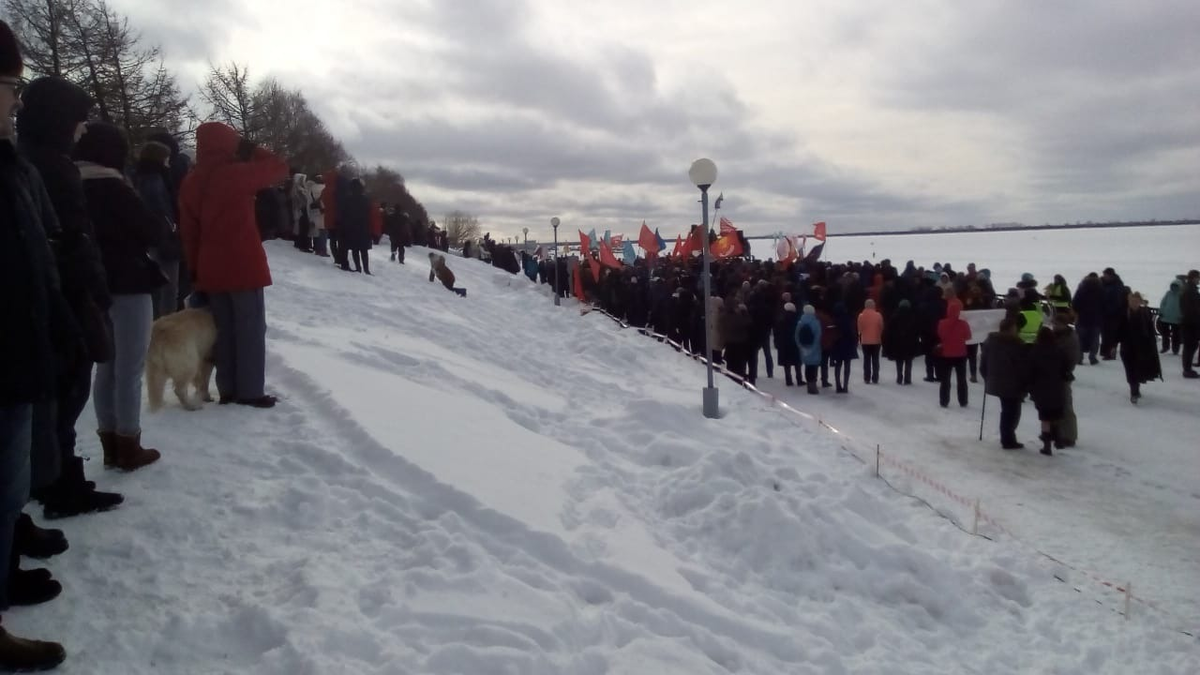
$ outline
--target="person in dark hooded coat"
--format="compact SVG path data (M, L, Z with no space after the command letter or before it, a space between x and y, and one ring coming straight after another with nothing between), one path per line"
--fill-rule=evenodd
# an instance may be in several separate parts
M1113 338L1120 343L1119 355L1125 370L1127 383L1129 384L1131 402L1136 405L1141 397L1140 385L1155 380L1162 379L1161 363L1157 347L1157 338L1154 331L1152 316L1146 306L1140 293L1127 294L1127 307L1125 313L1119 317Z
M63 517L111 509L124 501L120 494L95 491L95 485L86 480L82 458L75 455L76 423L90 399L93 365L113 358L113 331L107 315L112 300L84 195L80 173L70 156L76 142L82 136L92 101L82 89L64 79L49 77L33 81L22 94L22 106L16 117L19 150L40 173L60 226L56 237L52 240L63 294L83 335L82 343L56 355L60 385L53 410L39 406L35 413L35 444L57 444L61 462L57 481L35 492L48 517Z
M805 384L801 369L799 348L794 338L799 317L795 304L789 302L784 304L784 309L774 326L773 336L777 351L777 362L784 372L786 386L793 386L793 369L795 373L795 386L801 386Z
M341 206L341 217L339 225L339 241L346 251L343 270L349 271L349 259L353 257L354 271L369 274L369 251L372 246L372 241L376 234L376 221L381 217L377 210L365 193L365 187L361 179L355 179L350 182L348 194L343 198Z
M915 314L912 310L910 302L905 298L898 303L896 311L885 321L882 341L884 357L896 363L897 385L911 385L912 363L921 352L920 343L920 328Z
M1041 455L1052 455L1051 445L1060 442L1057 428L1063 417L1067 399L1067 388L1072 366L1068 354L1060 347L1052 329L1043 325L1039 330L1035 342L1028 352L1029 372L1028 382L1030 395L1035 405L1041 425L1041 434L1039 438L1043 443Z
M176 229L176 210L170 187L170 171L168 164L171 149L161 143L150 141L143 146L132 178L133 184L143 202L154 215L158 230L151 253L166 279L166 283L152 295L154 319L177 311L179 260L182 252Z
M834 309L833 321L836 328L836 338L830 348L829 355L831 364L834 370L836 389L836 393L848 393L852 361L858 359L858 333L855 319L849 312L845 304L839 302Z

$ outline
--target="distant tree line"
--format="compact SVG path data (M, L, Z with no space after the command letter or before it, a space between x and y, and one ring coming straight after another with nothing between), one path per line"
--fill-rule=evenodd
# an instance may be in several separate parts
M188 142L201 121L214 120L226 122L245 137L288 159L295 171L312 175L336 168L362 178L374 197L409 213L415 221L428 226L428 217L424 206L409 193L401 173L380 165L364 172L310 106L301 89L289 89L270 77L255 82L243 64L211 65L204 82L200 84L198 101L183 93L174 73L165 66L161 46L147 44L128 18L112 8L106 0L3 0L4 14L18 36L31 76L60 76L82 87L95 99L98 118L126 129L135 148L154 132L166 131Z

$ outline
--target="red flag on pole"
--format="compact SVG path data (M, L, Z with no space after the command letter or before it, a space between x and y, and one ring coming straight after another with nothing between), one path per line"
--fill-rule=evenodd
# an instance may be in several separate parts
M615 269L621 269L623 265L614 255L611 249L607 243L602 240L599 245L600 252L599 254L600 262L606 266Z
M720 223L720 234L723 235L736 234L736 229L730 220L725 217L721 217L719 221Z
M573 290L575 295L580 302L586 302L586 297L583 290L582 279L581 273L582 269L580 265L576 262L572 269L574 277Z
M735 230L733 233L720 236L712 245L711 251L714 258L719 259L740 256L743 252L743 248Z
M599 282L600 272L600 265L590 253L590 248L591 242L588 236L581 231L579 233L581 244L581 254L583 258L587 260L593 274L595 281Z
M639 246L646 252L647 257L651 258L657 255L659 251L658 238L650 231L645 222L643 222L640 231L638 241Z
M684 246L683 240L681 235L677 235L677 239L674 246L671 256L677 258L683 256Z
M581 244L581 251L585 254L583 255L588 255L590 248L591 243L589 237L581 231L578 231L579 235Z
M823 243L826 239L826 223L822 221L814 224L814 238Z

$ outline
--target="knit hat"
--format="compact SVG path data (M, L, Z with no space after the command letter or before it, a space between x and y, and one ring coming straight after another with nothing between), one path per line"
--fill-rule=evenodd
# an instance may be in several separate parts
M164 164L170 158L172 153L171 148L163 143L156 141L149 141L143 145L138 159L148 162L158 165Z
M872 309L876 307L875 301L871 299L867 299L864 304L865 308L869 308Z
M19 78L23 75L24 65L20 50L18 41L7 23L0 21L0 76Z
M788 312L796 312L797 310L795 304L791 303L792 302L788 302L784 304L784 310Z
M814 306L810 304L805 304L803 310L804 314L809 315L815 315L816 310Z

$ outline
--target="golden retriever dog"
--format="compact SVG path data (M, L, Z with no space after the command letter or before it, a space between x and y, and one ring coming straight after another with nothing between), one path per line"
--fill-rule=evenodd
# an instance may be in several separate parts
M182 406L188 410L199 410L203 404L189 397L188 385L194 384L201 402L209 402L213 400L209 392L209 384L214 365L212 352L216 337L215 323L210 312L204 309L186 309L160 318L154 322L145 364L145 369L150 411L161 409L166 381L172 379L174 391Z

